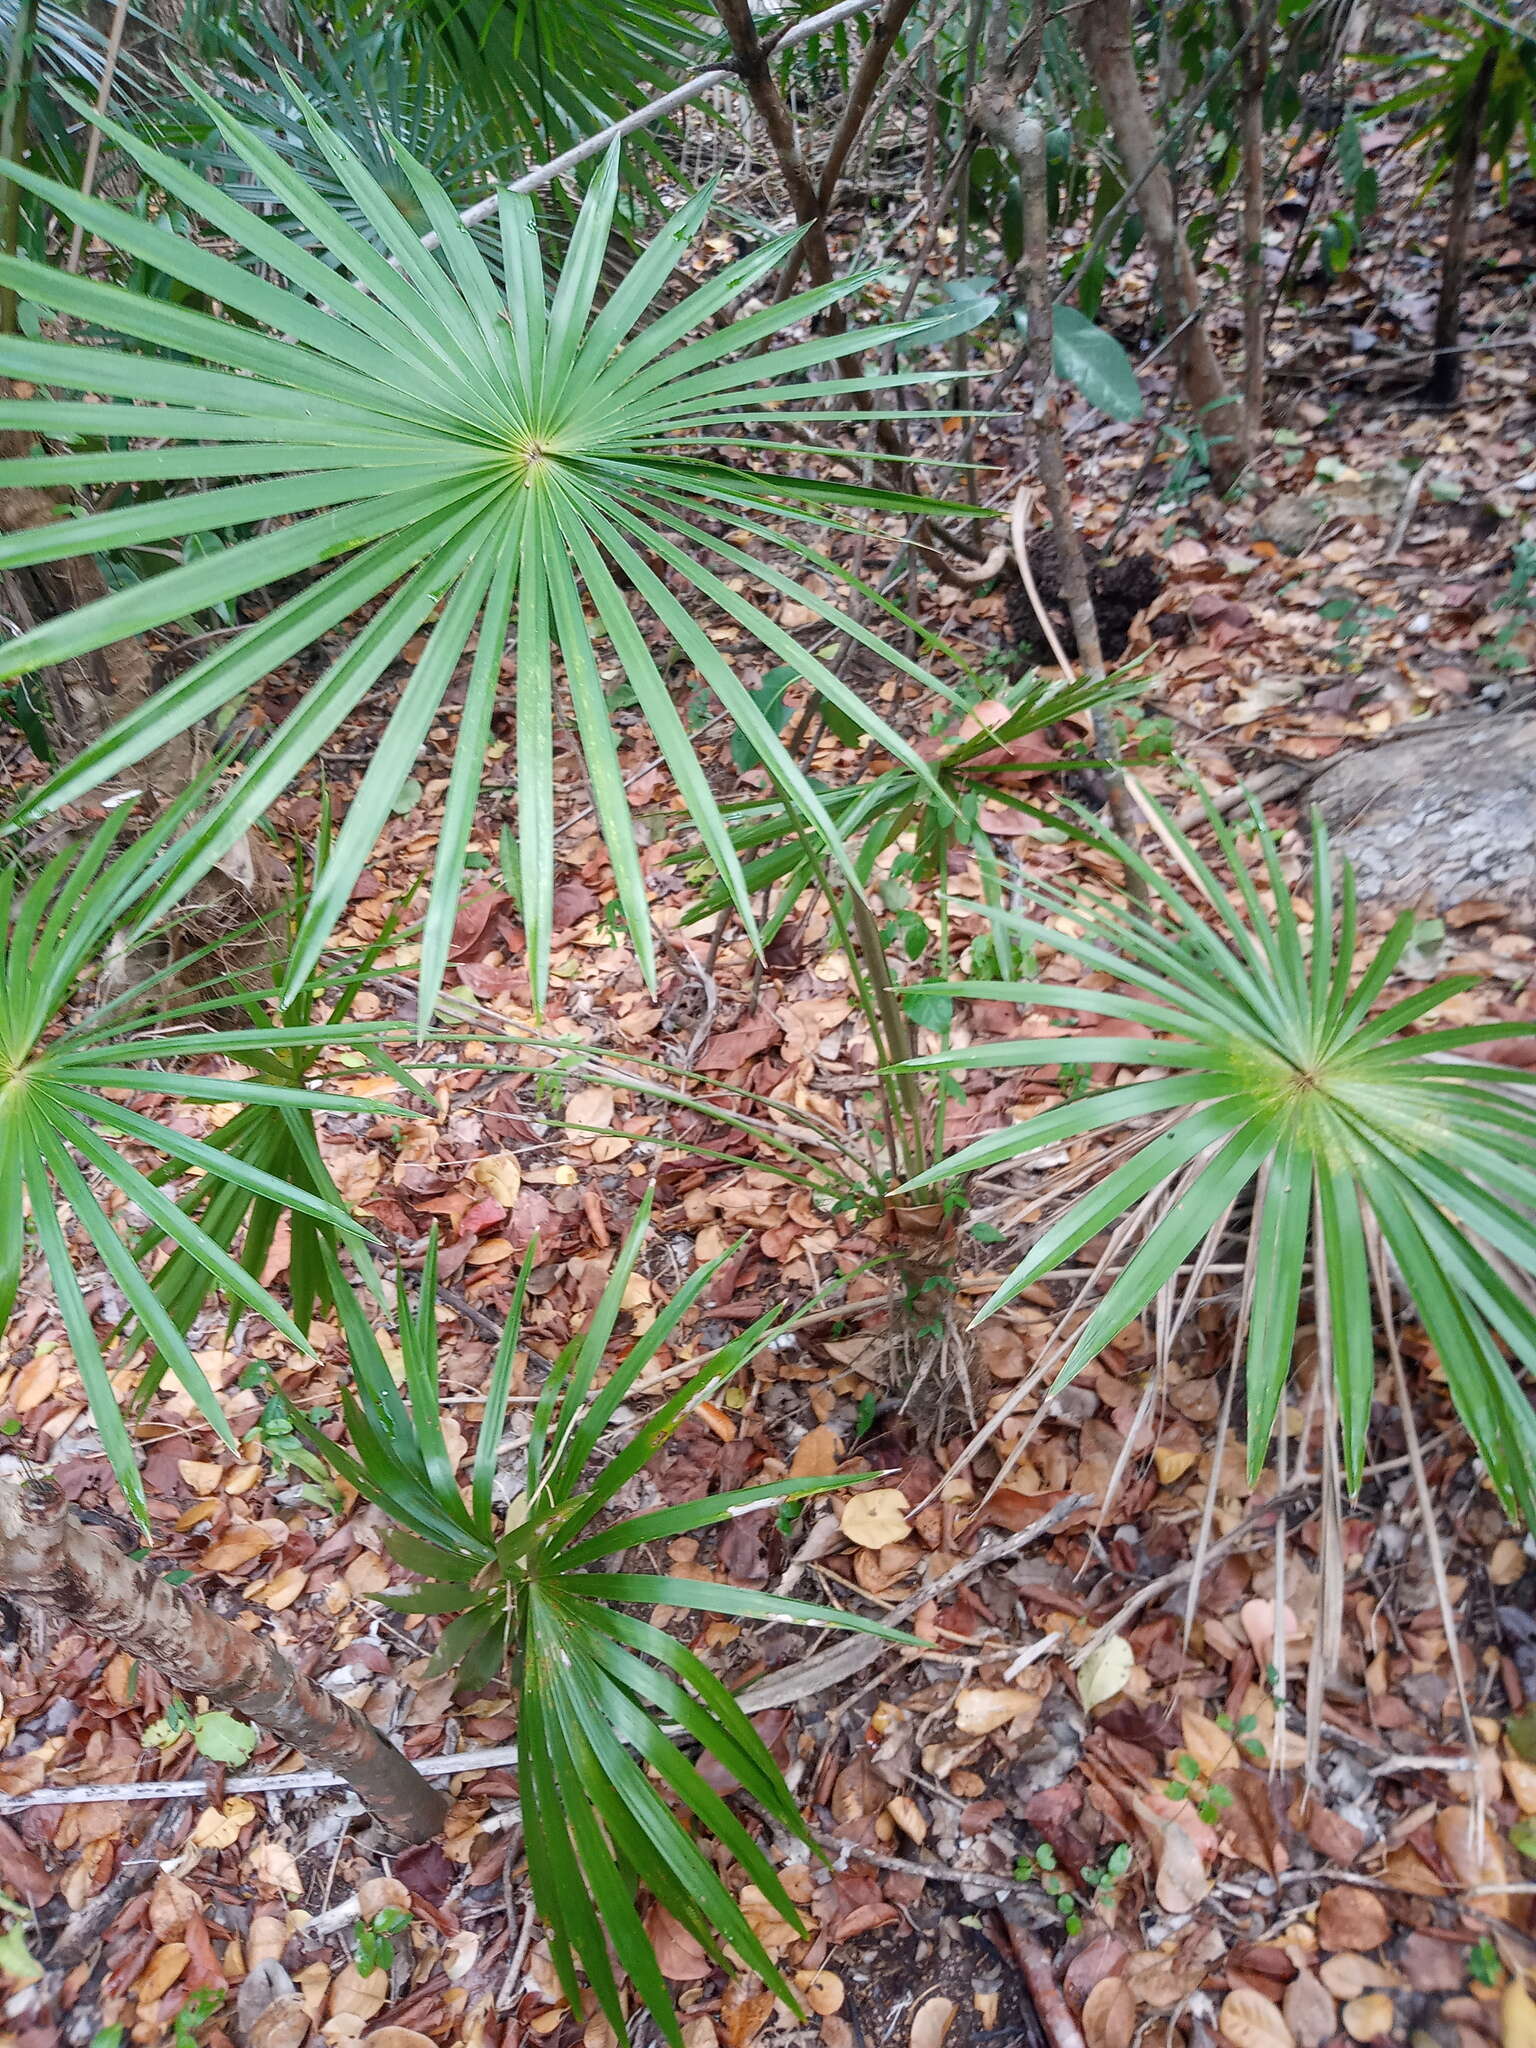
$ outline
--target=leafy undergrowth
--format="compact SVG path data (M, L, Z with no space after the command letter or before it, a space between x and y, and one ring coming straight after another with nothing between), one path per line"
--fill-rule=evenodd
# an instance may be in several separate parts
M763 1843L812 1932L805 1941L727 1864L745 1915L808 2008L798 2023L751 1977L729 1983L659 1907L649 1925L693 2048L767 2041L966 2043L1023 2023L1016 1974L987 1939L1001 1894L1036 1923L1090 2048L1127 2048L1140 2026L1191 2014L1234 2046L1429 2037L1474 2048L1526 2022L1511 1972L1531 1960L1529 1879L1536 1879L1536 1568L1476 1471L1421 1331L1401 1333L1417 1443L1383 1377L1364 1491L1343 1522L1342 1661L1325 1700L1306 1698L1325 1490L1304 1331L1282 1465L1250 1486L1239 1444L1219 1434L1239 1250L1213 1263L1158 1375L1159 1331L1133 1326L1044 1413L1028 1402L967 1470L962 1408L903 1412L888 1382L893 1312L881 1220L783 1178L766 1144L707 1115L704 1096L780 1130L807 1116L858 1141L872 1059L837 936L818 910L786 926L760 969L742 943L693 930L675 791L622 702L614 719L662 956L654 993L635 965L573 753L556 758L560 859L547 1033L573 1048L526 1065L500 1034L533 1026L520 923L496 861L510 770L504 733L493 742L475 840L481 862L450 949L463 1035L434 1043L412 1069L439 1113L407 1122L391 1078L332 1062L331 1084L375 1105L371 1124L330 1117L321 1148L338 1188L412 1271L434 1226L444 1284L440 1364L448 1445L467 1479L494 1349L523 1254L538 1240L510 1409L514 1443L549 1360L592 1311L644 1190L654 1189L655 1231L624 1300L632 1334L706 1261L730 1253L697 1311L641 1381L642 1407L775 1303L806 1303L844 1275L830 1314L768 1350L675 1434L642 1499L665 1504L779 1478L881 1472L881 1483L658 1547L651 1569L892 1612L932 1646L921 1655L875 1646L856 1675L816 1689L817 1641L786 1627L690 1617L687 1640L735 1682L760 1682L758 1720L831 1864L769 1833ZM372 1596L406 1585L376 1512L326 1480L271 1395L335 1414L347 1376L339 1331L321 1329L314 1362L260 1325L203 1322L196 1354L243 1449L224 1453L185 1395L163 1390L139 1427L158 1557L230 1614L244 1612L422 1758L463 1753L444 1840L387 1860L334 1789L229 1789L223 1776L297 1769L78 1632L8 1630L0 1745L0 1960L21 1982L0 2031L15 2046L234 2038L241 1988L279 1955L327 2041L393 2026L404 2044L608 2043L605 2019L568 2010L524 1887L511 1699L495 1691L463 1702L427 1670L439 1624L385 1613ZM1535 484L1529 403L1502 354L1477 356L1465 414L1453 425L1361 392L1370 350L1341 346L1355 289L1413 334L1418 280L1362 258L1321 321L1277 329L1299 378L1265 469L1264 509L1214 506L1161 461L1127 532L1167 578L1131 643L1147 660L1141 780L1177 805L1183 793L1167 740L1219 785L1260 769L1303 771L1420 716L1490 709L1528 678L1534 651L1510 536ZM12 1450L47 1459L81 1510L122 1520L46 1290L29 1286L0 1345L0 1425ZM415 793L352 895L347 936L373 942L430 867L451 758L450 720L433 731ZM1448 1021L1530 1021L1532 938L1476 900L1422 941L1435 969L1491 977ZM977 1333L973 1398L986 1413L1027 1375L1068 1299L1071 1277L1036 1285ZM978 1193L956 1298L973 1308L1003 1279L1036 1176L1022 1171ZM1073 421L1080 510L1103 539L1147 450L1136 432ZM969 1075L946 1115L949 1146L1062 1099L1058 1074ZM996 654L1005 595L927 588L924 619L982 658ZM1000 804L981 817L1002 857L1069 881L1085 857ZM408 953L387 947L354 1013L361 1022L409 1014ZM386 716L382 697L341 732L325 762L333 789L353 787ZM39 1788L124 1786L202 1776L200 1797L43 1802ZM623 1084L638 1059L702 1073L689 1106ZM921 1588L1055 1511L1046 1534L924 1601ZM950 875L955 947L984 936L979 874ZM1005 420L982 432L997 502L1011 498L1019 449ZM933 967L936 896L906 884L903 927ZM982 1039L1022 1028L1007 1005L971 1003L951 1028ZM934 707L901 684L881 707L910 736L925 736ZM714 733L716 787L739 797L761 779ZM313 832L319 785L277 807L279 830ZM124 1306L77 1245L100 1330ZM857 752L826 733L813 766L846 778ZM1215 1493L1205 1572L1184 1612L1208 1488ZM27 1989L29 1952L63 1973L46 2003ZM1318 1780L1307 1790L1302 1730L1309 1708L1321 1733ZM1413 1465L1422 1454L1439 1544L1425 1530ZM198 1105L158 1105L179 1129L207 1133ZM1036 970L1069 985L1086 970L1064 951ZM1280 780L1273 816L1292 823L1300 790ZM1427 471L1400 534L1410 458ZM283 715L283 677L255 715Z

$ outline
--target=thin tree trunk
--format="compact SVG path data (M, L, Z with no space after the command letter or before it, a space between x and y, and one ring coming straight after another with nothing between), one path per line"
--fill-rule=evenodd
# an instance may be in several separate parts
M1127 182L1140 185L1139 207L1156 266L1163 314L1171 335L1184 401L1209 446L1209 469L1218 490L1229 490L1242 469L1241 410L1225 379L1201 315L1199 288L1189 250L1177 218L1169 172L1158 159L1158 142L1136 69L1129 0L1084 0L1078 22L1082 46L1122 159Z
M1462 379L1462 357L1459 345L1461 299L1465 281L1468 237L1484 113L1498 52L1491 47L1485 54L1468 95L1453 165L1440 286L1433 334L1435 357L1425 394L1432 403L1449 406L1458 400Z
M866 119L877 88L900 32L918 0L888 0L862 55L845 103L843 114L828 149L815 188L816 217L823 225L831 211L839 178ZM805 255L804 241L788 256L775 289L775 300L781 302L793 292Z
M729 36L737 69L755 109L764 126L797 220L807 228L802 244L813 286L831 282L833 271L817 188L806 166L796 124L772 74L770 58L758 34L749 0L715 0L715 5Z
M1023 218L1023 267L1032 385L1031 423L1036 456L1061 569L1061 582L1076 639L1079 665L1095 681L1105 676L1105 665L1083 548L1074 520L1064 454L1054 364L1054 333L1048 231L1046 144L1042 121L1022 110L1016 86L1005 74L997 23L1005 18L1006 0L995 0L993 20L989 25L989 64L974 101L975 118L997 148L1012 155L1018 166ZM1117 764L1113 729L1103 708L1093 709L1094 743L1105 761L1110 810L1117 832L1133 846L1137 843L1137 820ZM1043 6L1035 21L1043 27Z
M1242 285L1244 346L1243 389L1245 461L1255 462L1261 444L1265 378L1266 276L1263 237L1265 218L1264 114L1263 97L1268 66L1269 0L1234 0L1230 0L1235 35L1246 39L1240 95L1240 132L1242 167Z
M348 1781L374 1815L395 1835L416 1843L441 1833L449 1803L364 1717L304 1677L266 1638L236 1626L129 1556L103 1532L74 1519L54 1482L35 1477L20 1484L0 1482L0 1590L34 1600L151 1664L183 1692L201 1695L248 1718Z

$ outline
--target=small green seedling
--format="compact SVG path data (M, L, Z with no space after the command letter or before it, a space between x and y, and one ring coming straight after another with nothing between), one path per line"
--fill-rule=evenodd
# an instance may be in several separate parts
M360 1975L366 1976L377 1970L389 1971L396 1959L397 1950L395 1937L410 1926L413 1916L409 1910L401 1907L384 1907L369 1919L359 1922L356 1939L356 1966Z
M1215 1825L1223 1811L1232 1805L1234 1796L1228 1787L1209 1781L1195 1756L1186 1752L1179 1755L1175 1762L1173 1778L1164 1789L1171 1800L1197 1802L1197 1816L1206 1825Z
M210 1987L192 1993L175 2016L172 2039L173 2048L198 2048L198 2038L204 2027L209 2023L225 2002L226 1994L221 1990Z
M1025 1851L1016 1861L1015 1876L1025 1882L1037 1882L1061 1914L1065 1932L1072 1938L1082 1932L1084 1907L1066 1878L1060 1872L1056 1853L1049 1843L1041 1843L1033 1852ZM1110 1853L1103 1866L1085 1866L1081 1877L1090 1888L1088 1908L1106 1919L1112 1915L1118 1885L1132 1867L1132 1854L1129 1844L1121 1842Z
M1484 1936L1468 1951L1466 1967L1469 1980L1489 1988L1496 1988L1502 1980L1503 1970L1497 1948L1491 1938Z

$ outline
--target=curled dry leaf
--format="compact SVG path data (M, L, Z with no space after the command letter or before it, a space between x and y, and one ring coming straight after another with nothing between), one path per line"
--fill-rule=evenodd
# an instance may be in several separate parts
M773 1993L762 1987L755 1978L729 1978L721 2001L720 2026L725 2048L746 2048L761 2030L773 2012L776 2001Z
M1403 1981L1399 1973L1391 1966L1351 1952L1345 1952L1327 1958L1319 1967L1318 1975L1331 1995L1342 2001L1352 2000L1368 1990L1397 1988Z
M1235 2048L1294 2048L1294 2036L1281 2011L1270 1999L1251 1987L1241 1986L1229 1993L1222 2003L1219 2022L1221 2036Z
M840 1526L845 1537L864 1548L878 1550L888 1545L900 1543L910 1535L906 1498L898 1488L877 1488L858 1493L847 1502L840 1514Z
M391 2025L370 2032L363 2037L362 2048L437 2048L430 2038L414 2028Z
M941 2048L955 2015L956 2007L953 2001L940 1994L926 2000L918 2009L913 2018L909 2048Z
M1136 2032L1136 2001L1124 1978L1110 1977L1099 1981L1090 1992L1081 2012L1082 2031L1088 2048L1130 2048Z
M389 1976L386 1970L376 1969L364 1975L351 1963L347 1963L335 1977L331 1986L327 2009L328 2019L353 2018L365 2023L373 2018L386 2002L389 1990Z

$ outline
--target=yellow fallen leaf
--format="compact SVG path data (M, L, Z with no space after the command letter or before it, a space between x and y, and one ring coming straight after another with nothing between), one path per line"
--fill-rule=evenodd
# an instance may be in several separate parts
M865 1548L876 1549L903 1541L910 1533L907 1517L907 1503L904 1494L896 1488L877 1488L856 1494L843 1508L839 1519L842 1533L855 1543Z
M1153 1458L1160 1483L1165 1486L1173 1484L1188 1471L1197 1461L1199 1453L1194 1450L1183 1450L1160 1446L1153 1451Z
M223 1849L232 1845L243 1828L255 1818L256 1809L251 1801L241 1796L227 1798L222 1808L207 1808L198 1818L189 1838L193 1846L202 1849Z
M503 1207L510 1210L517 1201L522 1183L521 1167L515 1155L506 1151L482 1157L469 1170L469 1180L482 1187Z
M1536 2048L1536 2003L1522 1981L1516 1979L1505 1988L1501 2003L1501 2048Z
M1125 1638L1114 1636L1089 1654L1078 1668L1077 1676L1080 1700L1085 1710L1090 1711L1123 1691L1135 1668L1134 1652Z
M910 2037L910 2048L941 2048L957 2009L953 2001L940 1995L927 1999L918 2009L913 2019Z
M1037 1695L1020 1689L1000 1687L967 1687L957 1694L954 1708L956 1724L963 1734L974 1736L985 1735L1006 1725L1020 1715L1037 1713L1041 1702Z

